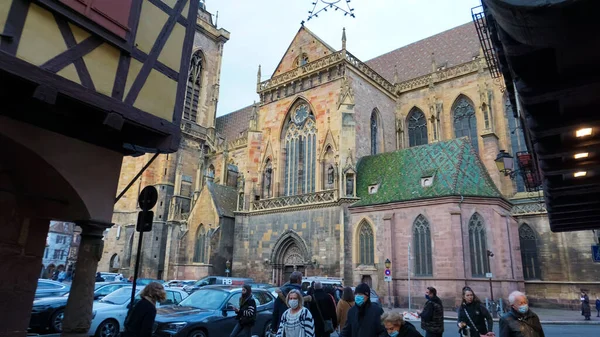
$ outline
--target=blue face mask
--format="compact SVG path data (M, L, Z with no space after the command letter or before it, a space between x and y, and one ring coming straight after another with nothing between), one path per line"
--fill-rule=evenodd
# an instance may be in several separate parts
M428 300L430 300L430 296L429 295L425 295L425 298Z
M528 306L529 305L525 304L523 305L522 305L518 307L518 311L519 313L524 314L528 312Z
M388 335L391 337L397 337L399 333L399 331L394 331Z
M364 297L361 295L355 295L355 301L356 305L361 306L364 302Z

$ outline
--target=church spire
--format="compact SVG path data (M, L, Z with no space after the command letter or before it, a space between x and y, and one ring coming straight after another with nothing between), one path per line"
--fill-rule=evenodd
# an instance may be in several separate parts
M346 50L346 40L347 42L345 27L343 28L342 41L342 49L345 50Z

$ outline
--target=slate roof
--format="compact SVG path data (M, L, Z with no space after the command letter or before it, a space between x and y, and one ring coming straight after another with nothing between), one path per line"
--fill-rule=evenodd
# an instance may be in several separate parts
M234 212L237 207L237 193L235 188L223 185L218 184L208 181L206 185L211 195L219 216L220 217L228 217L233 218L235 217Z
M357 196L362 199L351 207L372 205L448 196L487 197L502 198L501 194L491 179L486 169L468 139L465 137L448 141L435 143L387 153L364 157L359 160L357 168ZM433 175L433 184L428 187L421 187L421 178ZM378 191L373 194L368 194L368 186L379 183Z
M216 118L216 122L215 127L217 133L218 133L226 139L226 141L232 141L238 139L241 134L248 129L253 107L253 105L250 105L241 109L222 116Z
M398 81L401 82L431 73L432 71L432 52L436 61L437 67L444 65L450 67L471 61L474 57L479 55L480 44L473 21L410 44L377 57L365 62L366 64L388 80L393 83L394 77L394 66L397 66L398 76Z

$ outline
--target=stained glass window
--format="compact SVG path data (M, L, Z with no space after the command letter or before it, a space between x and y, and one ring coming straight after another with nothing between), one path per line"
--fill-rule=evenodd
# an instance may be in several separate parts
M378 142L378 131L379 133L378 126L378 121L377 114L376 110L373 110L370 121L371 139L371 154L373 155L377 154L379 149Z
M199 51L193 54L190 65L187 86L183 118L197 123L197 115L199 104L199 100L202 82L202 66L203 58L201 52Z
M314 116L310 110L308 104L298 104L294 109L287 123L286 130L284 134L285 150L284 194L287 196L314 192L316 184L316 125Z
M478 142L477 121L473 104L464 96L460 96L456 101L453 109L454 127L455 137L458 138L467 136L469 137L473 147L478 153Z
M198 230L196 240L194 256L194 260L192 261L199 263L206 263L206 231L203 225L201 224Z
M469 219L469 242L471 261L471 271L473 277L485 277L485 275L489 270L487 258L487 245L485 225L482 217L477 212Z
M374 240L373 231L370 225L366 222L362 222L360 226L359 233L359 264L366 265L374 265Z
M427 127L427 120L424 113L418 108L413 108L409 113L407 117L408 132L409 138L409 147L415 146L424 145L428 143Z
M414 257L414 273L418 276L432 276L432 255L431 232L429 223L423 215L419 215L415 220L413 224L413 235Z
M533 229L527 224L522 224L519 228L519 236L522 262L524 279L526 280L537 279L541 278L540 266L538 258L537 237Z

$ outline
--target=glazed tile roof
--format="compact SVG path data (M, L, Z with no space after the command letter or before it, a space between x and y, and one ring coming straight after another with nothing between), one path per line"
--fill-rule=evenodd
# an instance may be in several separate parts
M473 21L410 44L377 57L365 62L369 66L389 81L393 83L394 77L394 66L397 66L398 76L398 82L402 82L408 80L431 73L432 71L432 53L438 67L443 66L450 67L471 61L474 57L479 55L480 43Z
M220 217L228 217L232 218L235 217L234 212L237 207L237 193L235 188L227 186L214 183L209 181L206 185L211 195L219 216Z
M241 109L222 116L216 118L216 123L215 128L217 133L224 137L228 141L232 141L238 139L242 133L248 129L253 107L253 105L250 105Z
M502 198L501 194L491 179L486 170L467 137L436 143L361 158L357 167L357 196L362 199L351 207L372 205L448 196L456 196L487 197ZM433 184L428 187L422 187L421 178L433 176ZM379 184L378 191L372 195L368 193L369 185Z

